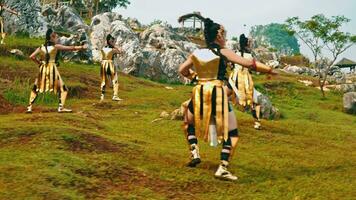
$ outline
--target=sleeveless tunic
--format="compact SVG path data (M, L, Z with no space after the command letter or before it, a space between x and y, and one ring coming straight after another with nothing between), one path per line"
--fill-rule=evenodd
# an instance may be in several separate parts
M56 48L53 46L47 46L48 53L49 55L49 60L47 64L46 61L42 61L42 63L39 68L39 73L35 84L37 87L36 91L40 93L45 92L52 92L56 93L64 87L59 88L61 87L59 86L64 86L64 84L60 75L57 68L56 60L56 56L58 52ZM39 49L41 50L40 54L45 60L46 56L46 50L45 46L43 46Z
M215 54L210 49L201 49L193 52L192 57L193 64L196 70L198 83L193 89L192 99L194 110L194 118L196 135L210 141L209 126L212 115L215 116L215 121L217 129L217 136L221 139L228 140L228 100L226 88L224 87L224 83L226 71L226 65L223 59Z

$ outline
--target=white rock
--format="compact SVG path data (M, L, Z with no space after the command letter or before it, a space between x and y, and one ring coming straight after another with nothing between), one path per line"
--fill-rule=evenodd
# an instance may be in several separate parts
M344 111L351 114L356 114L356 92L348 92L350 93L345 93L343 97L343 103Z

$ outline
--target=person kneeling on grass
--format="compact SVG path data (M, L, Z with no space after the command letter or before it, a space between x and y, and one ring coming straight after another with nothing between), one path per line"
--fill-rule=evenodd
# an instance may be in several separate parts
M29 104L27 108L27 113L32 113L32 106L36 99L39 93L48 92L53 92L59 95L59 103L58 112L72 112L72 110L64 108L66 98L68 93L68 89L64 83L59 73L57 68L58 64L58 50L67 51L74 51L83 50L87 49L87 45L79 46L65 46L57 43L58 39L58 35L51 29L48 29L46 33L45 44L35 50L30 56L30 57L35 63L39 64L39 72L38 76L35 81L30 97ZM40 59L37 58L37 55L40 55Z

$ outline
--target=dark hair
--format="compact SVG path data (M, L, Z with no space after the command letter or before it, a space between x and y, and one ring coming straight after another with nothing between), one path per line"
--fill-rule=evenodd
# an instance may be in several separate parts
M214 42L217 37L218 33L218 32L221 28L221 25L212 21L210 18L206 18L204 21L204 35L207 47L210 48L216 48L219 46Z
M199 15L195 16L197 17L204 22L204 35L207 48L211 50L213 53L222 58L225 62L229 62L227 58L223 55L220 53L221 47L217 44L215 43L215 39L217 38L218 33L221 28L221 25L215 22L209 18L204 18L203 16Z
M249 43L247 36L246 38L245 34L241 34L239 40L240 50L242 58L243 57L245 52L249 52L248 51L246 47L248 46L248 41Z
M110 34L108 34L106 38L107 43L107 47L112 48L114 48L114 46L112 46L112 43L111 45L109 41L113 39L115 40L115 38Z
M45 39L45 43L44 45L46 52L45 56L46 62L47 65L49 62L50 56L48 50L47 46L48 47L49 46L53 46L54 44L54 43L50 41L51 37L51 36L54 32L53 29L49 28L46 33ZM55 59L55 61L57 64L58 66L58 52Z

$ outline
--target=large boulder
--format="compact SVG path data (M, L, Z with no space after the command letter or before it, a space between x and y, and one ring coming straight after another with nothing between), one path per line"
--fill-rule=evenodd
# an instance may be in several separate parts
M261 105L261 118L266 119L279 119L281 115L278 109L272 105L272 103L268 97L262 94L258 96L257 103Z
M80 33L79 31L77 34L70 35L69 37L65 37L65 36L60 37L58 42L63 45L69 46L73 46L87 44L88 46L88 50L80 51L62 51L61 54L64 61L73 61L86 63L90 63L93 61L92 58L91 45L89 40L88 42L87 36L85 32Z
M135 29L140 25L133 20L123 19L120 14L110 13L104 13L94 17L91 26L91 36L90 36L93 47L92 52L94 60L99 62L101 59L100 49L105 46L105 39L108 34L112 34L116 39L116 45L122 48L124 52L115 58L115 62L123 72L138 76L142 76L156 80L164 80L171 82L181 81L178 72L178 67L187 57L191 52L198 48L195 44L191 43L188 39L183 36L178 34L174 29L167 25L163 24L155 24L149 27L140 34L136 33L133 29Z
M336 90L341 92L343 93L356 92L356 83L352 83L350 84L344 84L336 85L335 88Z
M356 114L356 92L348 92L350 93L345 93L343 97L343 103L344 111L347 113L352 114Z
M90 36L90 40L92 44L92 48L93 60L97 62L101 61L101 58L100 49L106 45L106 36L111 33L111 25L114 21L121 20L122 20L122 16L120 14L114 13L104 13L93 17L90 27L91 32Z
M123 54L115 57L115 64L119 66L120 70L130 74L137 75L143 59L142 49L140 45L140 41L138 36L124 20L123 20L121 15L116 13L110 13L108 12L95 16L92 21L91 26L91 33L90 37L92 44L92 49L93 59L98 62L102 61L101 60L101 50L106 44L106 36L109 34L116 38L116 45L123 49Z
M125 72L135 75L139 74L141 65L143 61L143 54L139 39L135 32L123 21L117 20L112 23L110 32L116 39L116 45L122 48L124 52L120 55L115 58L115 63L119 63L119 68Z
M140 37L144 50L144 64L142 65L145 69L140 71L147 75L151 78L159 80L166 80L172 82L183 81L178 74L178 68L181 63L183 63L188 56L191 52L198 48L196 44L189 42L187 38L177 33L170 27L163 24L154 24L141 33Z
M5 23L5 30L8 34L19 33L28 33L30 36L35 37L44 36L48 26L48 24L41 14L41 7L40 0L5 0L4 2L6 6L17 11L21 15L17 16L5 11L3 15Z
M48 5L42 8L42 14L45 19L50 26L56 30L64 31L65 32L76 33L78 32L83 33L87 32L89 30L89 26L85 24L85 23L78 13L72 8L67 6L61 6L60 8L56 9L52 8L52 7Z

